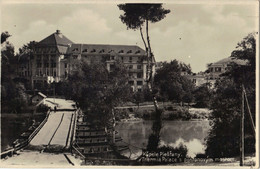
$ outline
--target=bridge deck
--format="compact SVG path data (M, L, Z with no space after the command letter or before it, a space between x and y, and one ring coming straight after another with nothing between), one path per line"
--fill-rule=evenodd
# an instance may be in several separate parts
M40 131L36 135L32 140L29 145L29 147L39 149L47 148L54 149L58 151L61 150L69 145L70 145L72 129L73 127L74 115L73 115L75 111L73 111L74 107L73 106L75 103L69 100L59 99L55 99L55 103L53 99L48 99L50 98L46 99L46 103L49 107L53 107L54 104L57 108L57 111L51 111L47 121ZM68 109L68 111L58 111L61 109Z

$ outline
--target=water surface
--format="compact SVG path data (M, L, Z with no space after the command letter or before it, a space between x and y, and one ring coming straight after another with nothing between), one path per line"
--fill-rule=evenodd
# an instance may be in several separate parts
M198 121L163 121L163 128L161 132L161 140L160 145L169 145L175 147L182 143L187 146L188 150L188 156L194 157L198 153L204 153L205 148L204 144L204 140L207 136L210 128L209 121L205 120ZM152 121L140 121L136 122L119 122L116 127L117 132L118 131L124 142L129 143L131 152L131 158L135 157L141 154L141 149L146 147L148 138L151 132ZM129 152L124 155L130 156Z

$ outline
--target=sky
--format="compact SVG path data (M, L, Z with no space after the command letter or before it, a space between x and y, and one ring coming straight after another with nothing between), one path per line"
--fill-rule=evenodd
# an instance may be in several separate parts
M238 43L251 32L258 31L258 21L259 17L258 10L258 2L253 0L240 3L228 3L228 1L221 1L217 3L208 3L209 1L195 1L164 1L163 7L172 11L165 18L159 22L151 24L149 30L152 50L155 56L156 61L170 61L176 59L187 64L190 64L193 72L205 71L208 64L230 56L231 52L235 49ZM121 21L119 17L123 12L118 9L117 5L119 1L114 1L98 3L93 3L93 1L71 1L69 3L58 1L51 3L53 1L32 2L34 1L7 1L3 0L1 6L1 31L8 31L12 36L8 39L15 47L16 51L25 44L31 41L40 41L54 32L58 29L68 38L75 43L96 44L108 44L137 45L145 49L139 31L127 30L126 26Z

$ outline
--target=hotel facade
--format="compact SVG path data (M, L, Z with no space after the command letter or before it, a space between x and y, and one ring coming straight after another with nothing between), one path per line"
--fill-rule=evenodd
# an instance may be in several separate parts
M32 49L30 57L26 52L20 56L18 72L19 76L28 80L32 89L39 89L46 86L50 83L64 81L73 71L77 69L77 64L79 61L83 61L88 64L99 63L105 63L108 71L113 71L113 68L117 61L119 61L125 65L128 71L129 79L129 83L134 91L141 91L146 84L145 80L146 76L147 63L146 56L146 51L139 47L134 45L121 45L79 44L71 41L58 30L57 31L39 42L32 42ZM155 68L153 68L153 72L155 72Z

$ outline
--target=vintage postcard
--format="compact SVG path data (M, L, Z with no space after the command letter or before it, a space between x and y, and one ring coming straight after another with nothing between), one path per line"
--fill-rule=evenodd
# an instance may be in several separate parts
M259 0L241 1L203 1L199 0L189 1L95 1L87 0L63 1L1 0L1 156L0 167L71 167L128 166L198 168L202 167L259 168L259 12Z

